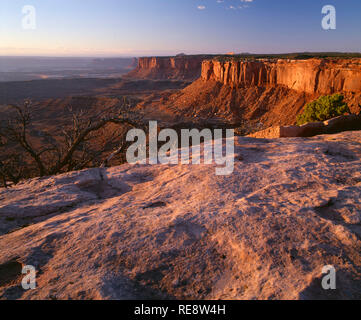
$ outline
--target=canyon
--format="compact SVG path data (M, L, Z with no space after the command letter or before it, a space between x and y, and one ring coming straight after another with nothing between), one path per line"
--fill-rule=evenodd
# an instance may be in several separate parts
M275 300L280 299L361 299L361 173L361 132L356 130L334 134L339 118L321 123L328 133L308 138L269 139L262 132L250 137L235 137L234 170L230 176L216 176L217 165L148 164L110 163L111 167L92 168L51 176L24 180L8 188L0 188L0 299L47 299L51 300L86 299L253 299ZM141 101L133 106L145 120L152 119L169 126L187 122L195 126L202 121L210 125L213 121L232 126L242 121L269 126L293 124L306 103L322 95L342 92L353 113L361 112L360 59L239 59L231 57L180 57L140 58L136 67L125 79L82 82L75 80L3 84L3 104L32 92L40 100L35 103L35 113L40 117L33 129L61 130L70 118L65 107L70 105L76 110L85 110L88 115L95 114L105 106L116 106L125 95ZM21 288L21 269L28 264L36 268L36 289L27 291ZM331 264L337 271L337 290L322 290L323 268ZM111 125L98 140L108 140L107 135L123 129ZM273 137L285 137L284 128L278 127ZM359 126L360 116L352 115L352 125ZM62 94L56 91L59 83L63 83ZM8 110L4 107L0 114L5 116ZM69 92L79 94L70 98ZM55 90L60 97L53 97Z
M294 125L297 117L302 111L305 104L316 99L320 96L336 93L342 93L352 112L358 114L361 110L361 59L357 58L344 59L328 58L316 58L300 60L282 59L241 59L236 57L222 56L203 60L201 66L200 77L185 88L171 94L162 94L159 100L154 101L153 97L144 100L139 107L147 112L170 113L181 119L187 119L193 122L215 119L232 124L236 124L242 121L261 123L265 126L282 125ZM138 74L146 73L150 70L162 70L162 64L156 64L157 60L151 60L155 69L149 69L148 63L142 71L142 64L138 65ZM181 68L178 72L173 71L173 76L180 72Z

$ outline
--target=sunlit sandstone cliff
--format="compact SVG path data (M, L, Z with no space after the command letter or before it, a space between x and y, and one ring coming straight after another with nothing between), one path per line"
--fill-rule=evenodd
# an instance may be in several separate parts
M132 78L149 79L167 79L190 80L194 80L200 77L201 71L202 61L207 58L204 56L178 56L176 57L144 57L138 59L138 64L135 70L129 73L127 76Z
M361 59L340 60L324 59L310 59L308 60L271 60L243 61L235 60L222 62L217 60L203 60L201 78L206 81L213 80L225 84L239 86L260 86L258 87L281 85L285 86L290 89L304 92L310 94L331 94L337 92L361 92Z
M238 123L242 121L249 121L262 124L266 126L295 124L297 116L302 112L305 104L318 98L319 96L338 92L343 94L352 112L356 114L361 111L361 59L317 59L299 60L275 59L249 60L232 58L227 61L223 58L207 57L201 64L200 78L179 92L168 94L164 94L162 99L155 101L152 97L142 103L140 107L148 112L161 111L176 116L183 121L185 118L195 121L215 118L232 123ZM137 74L156 74L159 78L160 70L173 70L169 68L160 68L160 64L150 58L139 62ZM171 76L176 77L181 72L173 72Z

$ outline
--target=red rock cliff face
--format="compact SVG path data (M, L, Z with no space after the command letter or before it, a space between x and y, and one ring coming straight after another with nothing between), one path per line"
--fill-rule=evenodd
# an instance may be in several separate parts
M128 77L144 79L167 79L190 80L194 80L198 78L201 74L201 68L204 57L200 56L182 56L178 57L147 57L138 59L138 64L137 68L129 73Z
M215 60L207 60L203 61L202 66L201 79L205 81L212 80L233 86L258 86L263 87L281 85L297 91L302 91L311 94L331 94L337 92L361 92L361 59L340 60L320 59L311 59L309 60L270 60L248 61L235 61L222 62Z

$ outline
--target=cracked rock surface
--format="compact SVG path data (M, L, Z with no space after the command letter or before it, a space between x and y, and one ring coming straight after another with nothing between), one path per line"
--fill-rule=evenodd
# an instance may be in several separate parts
M305 138L275 139L236 138L234 173L228 176L215 176L216 165L126 165L105 169L92 169L50 177L30 180L9 189L0 189L0 298L5 299L240 299L361 299L361 131ZM21 287L21 268L25 265L33 265L37 272L36 290L24 291ZM322 270L325 265L333 265L337 272L337 290L324 291L321 286Z

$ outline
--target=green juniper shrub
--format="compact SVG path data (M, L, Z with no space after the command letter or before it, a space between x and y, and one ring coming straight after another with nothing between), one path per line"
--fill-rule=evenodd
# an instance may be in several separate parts
M297 119L297 124L300 125L311 122L323 121L342 115L346 113L351 113L349 107L344 101L344 96L340 94L333 94L335 95L322 96L318 99L312 102L307 104L304 110L303 114L299 115Z

